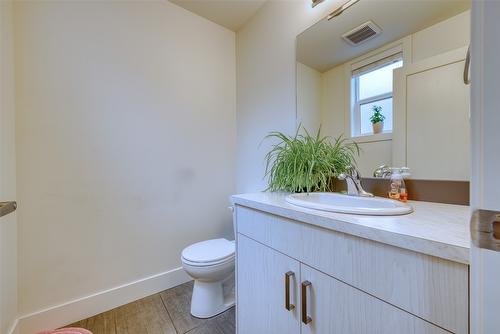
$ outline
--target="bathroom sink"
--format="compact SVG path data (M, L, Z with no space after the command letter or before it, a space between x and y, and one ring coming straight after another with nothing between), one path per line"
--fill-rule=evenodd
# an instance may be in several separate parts
M286 196L286 201L291 204L307 208L333 212L354 214L387 216L394 215L402 215L411 213L414 209L411 205L397 201L379 197L366 197L350 196L337 193L298 193Z

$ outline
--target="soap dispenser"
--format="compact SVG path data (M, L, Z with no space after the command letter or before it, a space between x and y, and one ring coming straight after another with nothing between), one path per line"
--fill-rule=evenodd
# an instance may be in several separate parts
M408 196L403 176L401 173L401 168L391 168L391 176L389 190L388 194L389 198L400 201L405 202L408 200Z

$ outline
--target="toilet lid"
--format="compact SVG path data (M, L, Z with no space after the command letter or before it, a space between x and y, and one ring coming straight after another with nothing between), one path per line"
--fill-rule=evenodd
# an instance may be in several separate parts
M220 238L222 239L215 239L199 242L185 248L182 252L182 257L187 260L193 262L205 263L217 261L234 256L235 251L235 247L234 242L229 241L226 239Z

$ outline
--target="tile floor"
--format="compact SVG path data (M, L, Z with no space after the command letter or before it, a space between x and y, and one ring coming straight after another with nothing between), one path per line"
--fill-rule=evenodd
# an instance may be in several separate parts
M233 308L215 317L208 319L199 319L190 315L190 303L193 281L184 284L117 308L77 322L68 326L87 328L95 334L221 334L235 334L235 312Z

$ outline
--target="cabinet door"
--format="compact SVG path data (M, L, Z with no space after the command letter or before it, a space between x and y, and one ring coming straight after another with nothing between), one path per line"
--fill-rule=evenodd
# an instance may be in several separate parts
M237 334L276 334L280 333L293 334L300 334L300 323L298 317L298 289L300 269L299 262L251 239L238 234L237 245ZM286 310L286 276L288 272L290 310Z
M450 333L359 290L305 265L301 264L301 284L310 283L305 289L305 294L301 294L306 303L302 303L301 311L306 310L305 316L310 318L310 322L306 324L302 321L302 334L403 334L448 334Z
M470 137L469 106L470 86L463 83L463 75L467 48L461 48L405 66L395 72L394 99L393 164L397 166L410 166L412 178L421 179L444 180L469 180L470 150Z

